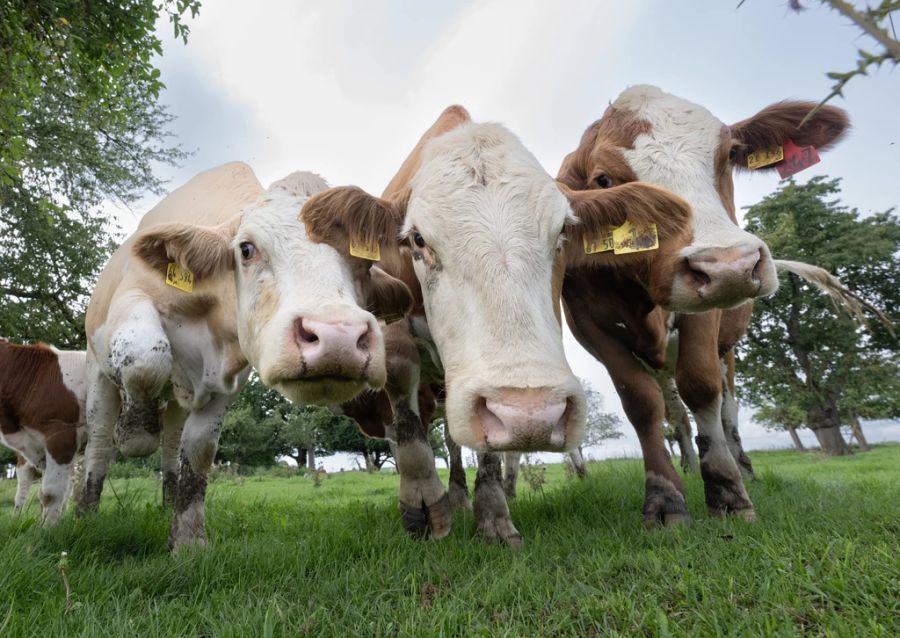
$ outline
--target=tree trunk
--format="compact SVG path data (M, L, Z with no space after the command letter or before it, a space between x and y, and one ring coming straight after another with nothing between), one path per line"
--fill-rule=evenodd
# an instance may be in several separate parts
M666 418L673 430L680 452L681 466L684 473L694 473L699 474L700 470L699 461L692 440L690 419L686 408L679 395L673 378L666 378L660 385L664 397Z
M826 454L835 456L842 455L847 455L852 453L840 432L840 419L833 400L826 400L825 404L815 406L808 411L808 426L814 432L822 450Z
M857 415L852 414L849 419L851 430L858 443L860 451L866 452L870 449L862 429L861 424Z
M806 449L799 436L795 427L793 426L787 426L787 429L790 435L795 448L802 451Z
M371 457L371 453L367 450L363 452L363 456L365 461L366 471L369 473L375 473L375 467Z
M307 456L306 460L307 466L310 470L315 471L316 469L316 460L314 448L310 447L307 451Z

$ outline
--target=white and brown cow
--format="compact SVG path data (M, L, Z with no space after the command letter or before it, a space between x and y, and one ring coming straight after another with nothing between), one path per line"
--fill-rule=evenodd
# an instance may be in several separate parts
M749 155L779 148L789 139L800 147L813 146L823 151L838 141L849 125L844 111L827 105L801 127L800 122L814 105L807 102L779 102L736 124L725 125L703 107L649 86L635 86L623 92L584 134L577 149L565 158L557 178L575 191L594 192L638 181L665 187L687 200L694 209L693 240L681 253L668 290L657 288L640 270L627 267L608 269L569 268L562 290L569 325L579 342L606 366L642 445L646 476L645 523L678 523L688 518L681 481L665 449L661 426L664 413L664 398L651 370L664 366L668 335L674 330L678 332L678 357L675 374L678 390L696 420L707 508L714 516L733 511L749 519L755 516L738 468L728 448L721 422L722 376L719 358L744 334L752 307L748 300L772 293L777 287L775 265L764 242L737 226L732 174L735 169L747 169ZM774 170L775 163L760 170Z
M143 218L138 230L115 253L101 275L87 313L87 419L86 482L79 510L96 506L114 444L126 455L147 455L161 445L165 496L175 506L169 545L204 541L205 478L214 456L225 411L245 382L252 364L264 382L295 402L325 404L348 400L366 387L382 387L386 379L382 333L375 315L404 313L412 302L406 285L381 273L370 273L370 263L309 240L297 215L311 194L328 186L312 173L295 173L264 190L248 165L234 162L202 173L169 195Z
M690 210L684 201L661 189L640 183L597 192L577 192L556 183L514 135L500 125L473 123L463 107L449 107L424 135L380 199L353 187L335 188L313 196L302 211L310 236L345 252L356 246L379 247L384 267L393 273L412 262L423 315L413 314L411 325L415 336L437 351L445 384L447 421L452 439L479 452L480 467L474 492L479 534L517 544L521 539L510 518L501 484L499 452L506 450L568 450L578 445L584 430L584 395L564 356L560 329L559 294L568 254L581 265L612 263L613 256L562 250L567 242L581 247L584 236L596 235L609 225L657 223L661 249L616 256L621 263L642 264L660 287L664 287L676 255L688 242ZM404 240L397 242L398 228Z
M66 506L76 457L84 441L85 351L62 351L46 345L18 345L0 339L0 441L17 452L17 489L14 506L18 511L23 507L37 472L42 474L40 497L45 525L55 523Z

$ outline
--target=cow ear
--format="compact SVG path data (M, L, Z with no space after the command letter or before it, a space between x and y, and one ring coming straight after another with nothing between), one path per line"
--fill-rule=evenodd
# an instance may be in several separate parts
M405 197L396 202L376 197L355 186L342 186L328 189L315 194L306 202L301 210L300 217L310 238L314 241L329 244L343 254L351 254L351 245L366 248L373 252L376 246L381 254L379 260L399 258L399 231L405 215L406 201Z
M581 245L584 237L596 237L609 228L621 226L626 220L637 225L656 224L659 241L686 234L691 227L692 213L690 205L680 197L662 188L639 182L634 182L611 188L585 191L573 190L562 184L557 185L567 198L577 220L566 225L566 233L570 243Z
M191 271L195 277L202 279L234 268L234 260L230 244L233 235L234 221L214 227L177 223L171 223L154 226L137 235L132 250L134 255L152 269L165 274L169 264L173 262Z
M730 129L732 140L732 161L735 166L747 168L748 156L752 153L780 148L789 138L799 147L813 146L820 151L829 149L842 139L850 127L848 115L843 109L828 105L823 106L807 121L801 127L800 122L817 106L814 102L800 101L783 101L768 106L755 115L732 125ZM770 169L776 168L773 164L763 168Z
M412 309L414 302L413 296L406 284L388 274L378 267L374 267L369 270L371 288L369 295L369 310L378 318L391 322L407 315Z

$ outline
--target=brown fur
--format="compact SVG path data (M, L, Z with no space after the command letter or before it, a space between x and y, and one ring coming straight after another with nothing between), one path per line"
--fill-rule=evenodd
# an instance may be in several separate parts
M414 302L413 296L408 287L404 282L388 274L378 267L370 268L371 284L369 294L369 311L379 318L390 320L406 315L412 310Z
M799 146L814 146L820 151L829 149L841 140L850 127L847 113L842 109L828 105L821 107L817 113L800 128L799 123L817 105L813 102L801 101L783 101L768 106L753 116L732 125L730 130L736 155L733 164L741 168L747 168L747 157L750 153L771 149L782 145L786 139L791 139ZM759 170L775 169L774 164Z
M181 223L169 223L151 227L136 237L132 250L134 255L154 270L165 273L169 263L174 262L190 270L198 280L235 268L230 243L234 229L231 223L220 226L212 227Z
M65 386L56 354L49 348L42 344L28 346L2 342L0 346L0 430L5 434L13 434L25 428L39 432L45 439L48 453L59 463L69 463L77 451L77 438L76 429L81 417L81 410L77 397Z

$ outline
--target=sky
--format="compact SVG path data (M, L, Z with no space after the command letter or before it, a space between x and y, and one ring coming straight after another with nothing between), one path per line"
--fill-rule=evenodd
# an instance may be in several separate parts
M159 172L174 189L200 171L234 159L249 162L265 186L294 170L313 170L335 185L352 183L379 194L420 136L448 104L462 103L477 121L498 121L517 134L550 174L555 174L564 155L575 148L582 133L627 86L648 83L705 106L726 124L745 119L770 103L789 98L819 100L830 92L829 71L847 71L856 65L856 48L876 49L876 45L838 14L808 0L809 9L798 15L788 10L785 0L748 0L738 9L736 0L693 0L689 2L599 0L448 0L434 3L411 0L265 0L253 3L219 0L204 2L186 46L172 38L171 26L161 20L159 30L165 51L158 63L167 88L161 98L177 118L172 128L178 142L194 154L178 168L161 167ZM900 71L887 67L851 81L835 104L847 110L854 128L846 140L822 158L821 163L797 176L801 182L819 173L843 177L843 202L864 212L885 210L900 203ZM621 413L620 404L604 369L566 333L565 344L571 367L605 395L607 410ZM777 175L740 175L735 183L738 208L753 204L778 187ZM749 448L789 446L787 434L771 433L750 422L748 409L741 415L743 439ZM639 448L630 427L623 428L627 436L591 453L595 456L638 454ZM118 216L123 232L130 233L157 198L148 198ZM900 439L898 426L873 424L872 438Z

